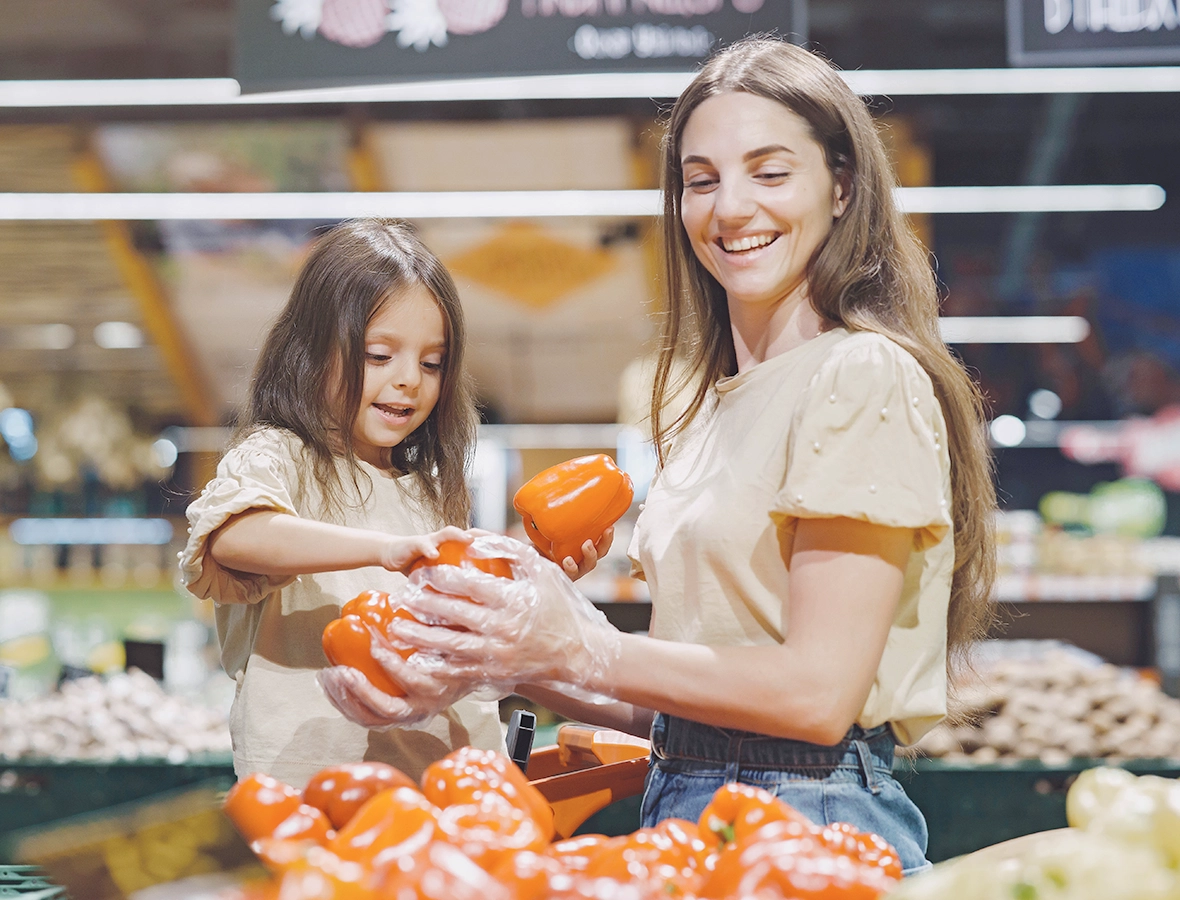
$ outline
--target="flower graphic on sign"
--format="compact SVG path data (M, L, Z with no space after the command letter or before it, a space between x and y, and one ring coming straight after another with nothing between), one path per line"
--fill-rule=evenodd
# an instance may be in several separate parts
M328 40L348 47L361 48L373 45L388 33L396 33L398 46L424 51L431 46L446 46L448 34L472 35L488 31L501 21L507 12L508 0L276 0L270 12L286 34L300 33L307 40L318 34Z

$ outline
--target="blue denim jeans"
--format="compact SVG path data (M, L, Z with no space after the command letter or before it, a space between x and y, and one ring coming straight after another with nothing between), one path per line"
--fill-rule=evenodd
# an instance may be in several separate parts
M824 746L711 726L659 713L652 726L652 757L642 804L642 825L647 828L673 816L696 822L715 791L724 784L734 781L761 787L773 793L818 824L845 822L884 837L897 851L907 876L930 867L925 857L928 833L924 817L892 775L895 741L888 725L866 730L854 725L839 745Z

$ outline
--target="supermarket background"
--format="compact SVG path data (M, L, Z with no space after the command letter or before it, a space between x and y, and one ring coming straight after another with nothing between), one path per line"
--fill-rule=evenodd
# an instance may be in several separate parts
M624 16L607 28L612 3L438 3L442 20L415 20L408 4L232 0L7 0L0 16L0 834L224 772L231 682L218 668L211 609L177 588L175 558L185 536L184 506L210 475L244 395L256 349L313 237L374 193L386 214L410 217L456 276L467 311L484 420L474 474L478 525L513 531L512 492L541 468L586 452L612 452L642 487L652 470L641 419L644 367L660 302L654 208L660 118L709 40L770 28L802 37L842 67L882 123L903 185L912 223L931 249L944 294L944 333L987 395L999 490L1002 627L980 658L998 667L977 699L982 726L938 732L907 784L931 819L935 859L1057 823L1068 778L1093 757L1140 758L1139 769L1180 774L1180 621L1180 15L1174 2L1024 0L782 0L660 5L665 17ZM631 510L602 566L580 585L622 629L644 629L648 612L643 586L625 577ZM1042 186L1131 186L1109 192L1035 192ZM1081 685L1094 687L1092 703L1074 703ZM951 187L1024 189L955 194ZM133 665L156 679L117 677Z

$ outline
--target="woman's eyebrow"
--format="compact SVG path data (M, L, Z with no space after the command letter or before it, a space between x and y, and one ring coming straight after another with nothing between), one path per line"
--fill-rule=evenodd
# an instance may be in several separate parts
M743 155L743 161L749 161L764 156L770 155L777 152L782 152L793 155L793 151L789 148L780 144L772 144L749 151Z

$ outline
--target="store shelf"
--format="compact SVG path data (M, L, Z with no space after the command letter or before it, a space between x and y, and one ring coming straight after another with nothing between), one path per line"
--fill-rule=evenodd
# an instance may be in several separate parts
M998 602L1026 602L1049 601L1086 602L1148 601L1156 594L1156 577L1147 574L1127 575L1004 574L997 579L994 598Z

